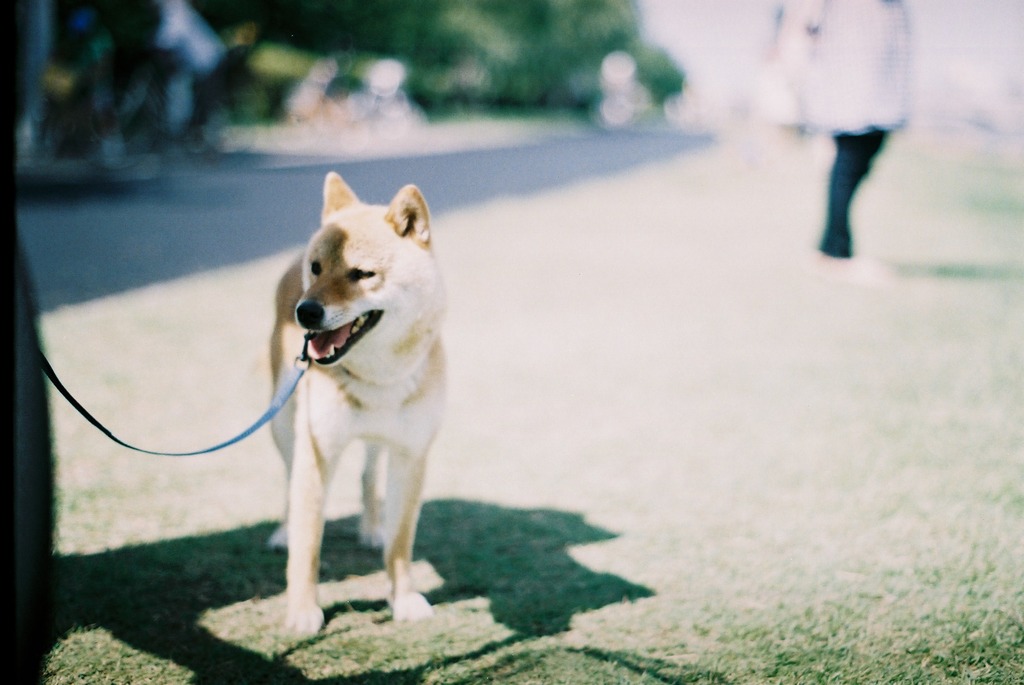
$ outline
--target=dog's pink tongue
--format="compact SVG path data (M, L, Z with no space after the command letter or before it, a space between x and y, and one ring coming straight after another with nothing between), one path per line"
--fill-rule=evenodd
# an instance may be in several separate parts
M320 333L310 340L310 346L311 356L318 360L327 357L337 348L342 347L350 336L352 322L351 322L337 329Z

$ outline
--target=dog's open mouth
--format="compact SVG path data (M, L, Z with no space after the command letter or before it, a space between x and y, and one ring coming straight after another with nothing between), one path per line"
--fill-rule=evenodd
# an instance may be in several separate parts
M309 339L309 354L316 363L323 365L329 365L338 361L371 329L379 322L383 312L379 310L373 310L336 329L318 332Z

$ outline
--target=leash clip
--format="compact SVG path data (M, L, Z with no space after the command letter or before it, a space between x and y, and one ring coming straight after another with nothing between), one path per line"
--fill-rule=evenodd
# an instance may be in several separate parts
M302 350L299 356L295 360L295 367L298 368L308 369L311 363L311 360L308 354L309 341L316 336L316 332L312 331L307 331L304 336L304 342Z

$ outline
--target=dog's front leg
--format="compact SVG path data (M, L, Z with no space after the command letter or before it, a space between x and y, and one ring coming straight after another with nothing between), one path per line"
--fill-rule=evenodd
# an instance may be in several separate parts
M289 492L287 581L287 612L286 627L300 634L314 634L324 625L324 614L318 603L316 590L319 578L320 556L324 525L323 511L327 479L329 472L328 466L308 430L300 428L296 433L296 442L292 465Z
M426 459L424 454L411 454L404 450L390 449L389 453L385 513L385 563L391 586L389 601L395 621L414 621L431 616L434 611L423 595L414 590L411 574L412 552L420 510Z

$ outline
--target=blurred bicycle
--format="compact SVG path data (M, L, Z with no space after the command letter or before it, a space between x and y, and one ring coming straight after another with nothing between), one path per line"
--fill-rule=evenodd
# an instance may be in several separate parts
M120 119L127 152L133 155L162 152L170 139L166 124L166 70L153 58L144 61L135 68L123 88L118 103L118 115Z
M52 158L90 158L107 165L114 164L123 158L125 151L114 87L114 42L93 8L86 6L76 10L69 16L66 27L68 37L46 68L43 79L45 113L40 133L39 151Z

